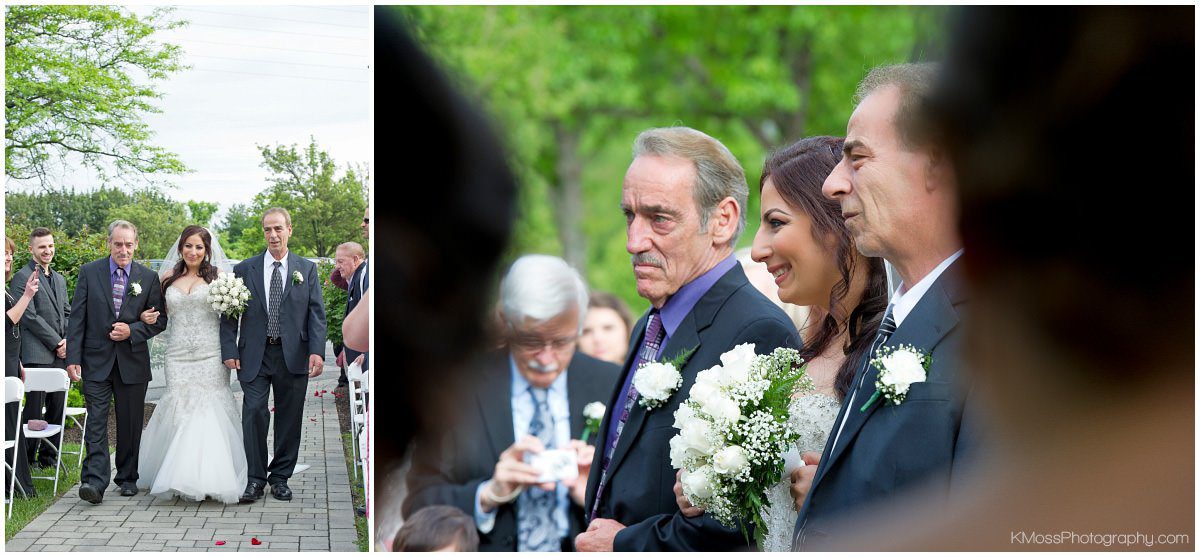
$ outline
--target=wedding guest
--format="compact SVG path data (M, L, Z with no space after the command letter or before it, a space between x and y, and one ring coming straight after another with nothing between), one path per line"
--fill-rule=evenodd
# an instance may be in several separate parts
M11 287L14 299L22 296L25 282L31 274L40 273L41 286L25 313L22 328L24 338L21 348L21 360L26 368L52 368L65 369L67 319L70 313L65 277L51 267L56 252L54 238L49 228L37 227L31 232L29 240L30 262L14 274ZM44 420L52 424L62 422L67 392L44 393L32 392L27 394L22 420ZM61 433L48 439L49 443L41 442L28 444L28 462L42 468L55 466Z
M346 242L337 247L335 253L335 265L342 276L348 277L348 295L344 317L349 315L356 307L369 287L369 281L368 272L369 264L366 260L366 253L358 242ZM339 356L348 367L351 363L358 363L365 372L369 367L368 354L364 351L358 351L347 347Z
M479 538L472 518L456 507L445 505L434 505L420 510L407 520L399 530L392 544L391 551L402 552L478 552Z
M30 273L26 279L21 297L15 297L5 288L5 312L5 377L17 377L24 381L24 371L20 362L21 344L21 321L31 302L39 289L39 277L37 273ZM15 469L17 490L23 497L32 498L37 496L31 477L29 464L24 457L27 453L25 436L20 436L15 447L6 451L6 462L15 462ZM23 423L18 412L19 401L6 404L5 421L5 440L11 440L17 437L17 430ZM15 245L6 235L5 240L5 271L6 283L12 278L12 263ZM5 467L5 492L7 497L14 496L9 491L12 473ZM16 455L15 459L11 451L15 451Z
M947 495L958 488L970 464L971 449L978 441L978 405L967 399L972 385L961 360L962 328L968 296L962 284L961 243L957 229L957 185L943 146L925 133L919 109L933 83L937 67L931 64L903 64L873 68L859 85L857 96L860 101L848 123L842 159L823 184L824 193L841 204L841 213L860 253L892 263L903 282L892 297L871 347L864 355L815 471L802 469L796 493L805 503L797 520L794 548L802 550L831 545L841 548L856 548L854 538L828 536L837 520L876 504L903 497L905 491L924 486ZM869 360L902 345L929 359L924 380L911 383L902 402L878 395L881 371Z
M623 300L608 292L593 291L589 298L588 307L579 344L580 351L595 358L617 364L623 364L628 343L632 321L632 315Z
M942 520L928 520L928 502L910 497L887 523L871 515L849 527L864 550L937 551L1076 551L1137 550L1195 551L1195 309L1194 212L1193 201L1195 128L1193 95L1165 93L1192 91L1195 44L1194 7L1108 6L1023 10L1006 6L964 9L951 39L946 69L931 102L932 130L943 138L960 183L965 272L972 291L972 317L964 325L971 342L968 357L993 427L995 445L972 486ZM1110 156L1125 139L1149 140L1164 151L1161 157Z
M602 426L598 466L593 466L587 489L588 531L577 537L576 548L588 551L672 551L727 550L743 548L746 542L739 528L727 528L710 516L685 517L676 506L675 473L668 458L668 442L676 433L673 416L700 372L719 363L720 355L741 344L752 343L759 354L766 354L781 346L801 347L795 327L781 310L751 286L732 252L745 225L748 188L742 167L722 143L699 131L684 127L650 129L641 133L634 142L633 160L625 176L620 201L626 221L627 251L631 254L637 290L652 306L635 327L619 386L605 402L608 409ZM666 402L652 411L637 403L638 393L631 380L642 362L680 359L681 386L666 395Z
M583 408L614 388L618 367L576 351L588 298L586 285L580 275L558 256L526 255L515 261L500 284L500 301L506 328L507 349L480 357L478 383L459 395L462 412L440 432L419 439L407 481L410 491L403 505L405 516L430 505L452 505L473 516L480 535L480 549L492 551L570 551L574 537L584 528L583 491L595 448L580 440L587 424ZM545 483L527 457L552 449L576 451L577 478Z

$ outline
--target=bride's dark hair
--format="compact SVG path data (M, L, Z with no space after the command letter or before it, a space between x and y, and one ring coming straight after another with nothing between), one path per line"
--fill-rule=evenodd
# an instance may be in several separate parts
M210 283L217 278L220 270L211 264L212 251L211 244L211 236L207 229L198 225L188 225L181 234L176 247L179 257L172 270L171 274L162 281L162 289L164 293L171 284L184 274L186 267L186 262L183 257L183 246L186 240L194 235L199 235L204 245L205 251L204 259L199 264L198 275L208 283ZM163 302L165 306L165 295Z
M802 211L810 217L813 236L821 246L831 234L836 242L834 254L840 278L831 291L827 314L811 336L805 340L801 356L807 362L823 352L838 336L843 326L848 328L849 340L843 351L847 357L838 370L834 385L839 398L844 398L849 391L854 375L870 347L887 305L888 299L886 274L882 258L860 256L842 217L840 203L824 196L821 191L824 181L841 159L844 140L837 137L818 136L803 139L772 154L764 164L760 179L760 194L767 178L771 178L776 189L788 205ZM843 300L848 297L856 263L865 260L867 267L867 284L859 302L847 316L841 310Z

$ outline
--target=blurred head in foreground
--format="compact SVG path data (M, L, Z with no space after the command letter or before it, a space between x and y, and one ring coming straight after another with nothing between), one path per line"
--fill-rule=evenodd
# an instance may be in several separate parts
M413 515L400 529L393 542L392 551L401 552L473 552L478 550L478 537L474 520L456 507L445 505L425 507Z

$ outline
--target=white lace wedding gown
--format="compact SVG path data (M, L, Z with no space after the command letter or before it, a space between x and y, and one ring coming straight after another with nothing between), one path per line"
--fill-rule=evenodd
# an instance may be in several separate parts
M172 285L164 292L169 316L166 331L166 390L156 407L141 439L137 486L159 496L179 495L194 500L202 500L207 497L227 503L236 503L247 482L247 465L242 436L240 416L230 388L230 372L223 364L220 353L219 318L206 301L210 286L202 281L188 294Z
M840 408L840 403L833 397L819 393L814 393L795 398L790 407L789 424L801 433L795 447L799 453L811 451L822 452ZM790 490L790 478L786 473L784 478L767 492L769 507L763 510L764 523L768 525L768 532L763 542L762 551L791 551L792 538L798 513L794 508L794 502Z

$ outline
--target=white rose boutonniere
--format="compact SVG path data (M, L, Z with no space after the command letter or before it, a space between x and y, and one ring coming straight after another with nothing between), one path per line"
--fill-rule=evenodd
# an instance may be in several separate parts
M132 282L130 286L131 295L136 297L142 293L142 287L140 282Z
M680 353L671 360L645 363L637 370L632 381L634 387L639 394L639 404L648 410L656 408L669 399L682 384L682 376L679 370L697 349L693 348Z
M304 282L304 278L299 271L293 271L292 278L293 284L301 284Z
M592 432L598 432L604 415L606 411L606 406L597 400L586 405L583 409L583 414L585 421L585 425L581 436L581 440L586 441Z
M901 345L897 347L881 347L870 362L880 373L875 383L876 391L860 409L863 413L882 396L890 405L898 405L904 402L909 389L912 384L926 381L930 358L926 353L910 345Z

